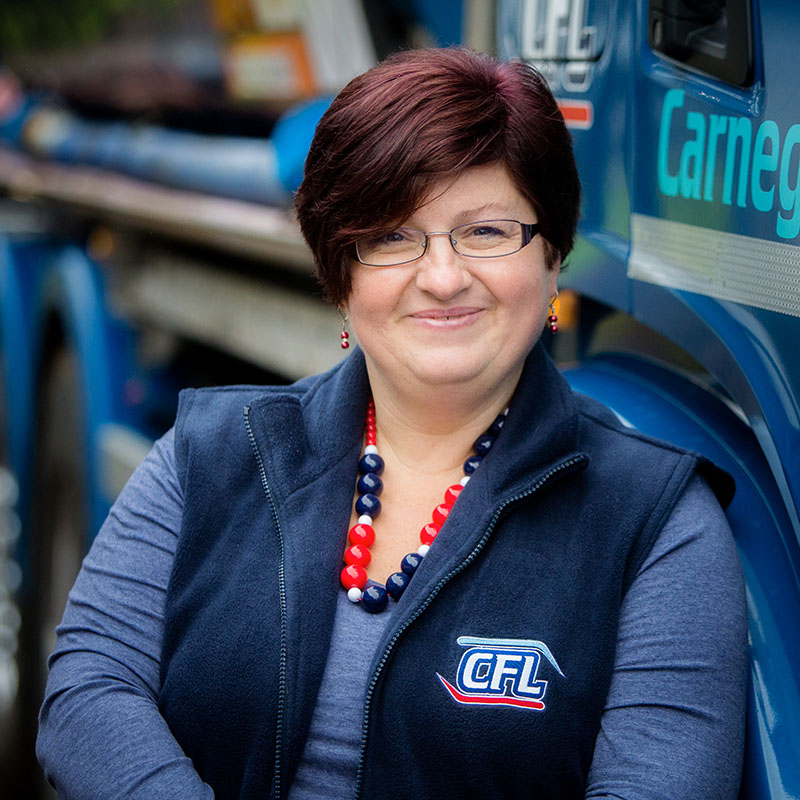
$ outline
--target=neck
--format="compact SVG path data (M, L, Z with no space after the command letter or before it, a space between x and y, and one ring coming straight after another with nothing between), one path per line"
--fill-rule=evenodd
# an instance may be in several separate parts
M490 387L482 391L480 387L438 386L426 386L415 392L414 387L394 385L371 367L368 360L368 370L376 411L378 435L381 451L421 474L432 474L458 468L472 451L473 442L508 405L518 381L519 374L503 385Z

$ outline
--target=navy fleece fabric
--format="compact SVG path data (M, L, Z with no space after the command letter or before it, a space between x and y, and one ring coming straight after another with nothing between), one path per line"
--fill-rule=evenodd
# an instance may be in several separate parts
M742 652L727 643L742 641L746 612L741 587L739 562L725 519L702 479L693 479L635 577L622 606L614 671L585 797L640 800L736 797L742 750L744 694ZM176 547L183 504L170 433L158 442L118 500L84 564L60 626L41 721L37 753L62 798L113 797L195 799L213 797L179 747L159 713L157 704L164 601ZM352 797L366 676L388 615L372 617L348 603L340 591L333 640L303 757L289 795L292 800L325 800Z

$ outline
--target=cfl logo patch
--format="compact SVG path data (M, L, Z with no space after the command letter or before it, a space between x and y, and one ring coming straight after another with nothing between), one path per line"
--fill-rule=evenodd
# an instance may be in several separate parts
M454 686L437 672L437 676L452 698L461 704L502 705L538 711L545 711L544 699L549 681L538 678L542 657L548 661L560 676L565 677L548 647L542 642L532 640L496 639L463 636L456 639L459 645L467 648L460 660Z

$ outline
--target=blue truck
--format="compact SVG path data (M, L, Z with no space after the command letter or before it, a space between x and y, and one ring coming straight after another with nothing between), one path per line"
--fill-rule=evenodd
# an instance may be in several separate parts
M572 132L585 191L577 246L562 277L561 330L551 349L574 387L607 403L626 424L703 452L735 476L737 494L727 513L744 564L750 617L750 681L746 757L742 799L800 798L800 348L800 80L794 67L800 6L788 0L497 0L493 2L383 4L413 11L440 44L460 42L531 62L547 76ZM291 217L290 203L313 127L327 102L323 92L281 107L266 137L180 129L127 118L99 119L38 93L6 73L0 82L0 587L0 712L10 718L4 752L31 740L45 654L70 584L114 497L151 442L170 424L178 388L187 384L289 380L323 369L338 360L337 318L318 298L308 254ZM398 42L376 35L375 3L364 3L368 50L375 58ZM15 771L13 789L26 798L37 791L27 773Z
M743 797L800 797L800 615L798 573L800 566L800 356L800 80L794 68L796 33L800 28L800 6L793 2L746 0L695 2L687 0L500 2L497 36L500 55L532 61L545 72L572 128L584 189L580 242L562 282L581 296L577 365L568 371L573 386L604 401L632 426L703 451L734 474L738 489L728 514L744 564L749 602L751 674Z

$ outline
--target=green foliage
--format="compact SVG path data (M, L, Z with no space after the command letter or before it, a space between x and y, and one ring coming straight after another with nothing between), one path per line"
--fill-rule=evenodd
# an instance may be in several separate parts
M1 0L0 5L0 62L15 54L25 51L39 52L73 48L87 45L107 37L113 30L114 23L125 14L134 12L139 16L144 15L157 21L179 4L182 0Z

